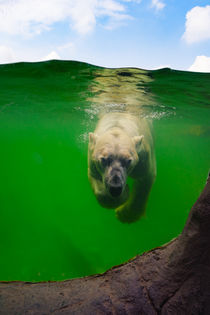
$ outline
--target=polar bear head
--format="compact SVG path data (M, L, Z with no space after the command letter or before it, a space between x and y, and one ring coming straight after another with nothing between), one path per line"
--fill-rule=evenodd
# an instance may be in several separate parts
M113 129L106 132L101 135L98 135L94 133L89 133L89 146L92 153L91 158L99 174L107 192L111 197L116 198L120 197L123 193L125 189L126 185L127 177L132 171L138 162L139 159L138 154L139 148L142 142L143 136L137 136L131 137L121 130L117 129Z

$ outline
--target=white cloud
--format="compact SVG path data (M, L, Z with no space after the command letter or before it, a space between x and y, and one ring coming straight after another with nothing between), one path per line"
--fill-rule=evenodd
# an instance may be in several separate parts
M172 68L170 64L161 64L158 66L152 67L151 70L157 70L165 68Z
M161 2L163 1L157 0L152 0L151 4L151 8L155 8L157 11L161 10L165 7L165 3Z
M3 46L0 46L0 64L10 63L14 62L16 57L15 56L14 51L9 47L5 46L1 45Z
M4 64L18 62L24 61L28 62L32 62L45 61L55 59L62 59L56 51L51 51L50 53L43 57L36 57L32 55L26 55L25 57L21 56L23 57L18 56L18 54L15 54L14 50L10 47L1 45L0 48L0 64Z
M188 11L186 15L185 31L182 38L189 44L206 40L210 39L210 5L206 5L208 6L202 7L197 6Z
M113 13L110 17L109 20L104 26L105 29L112 30L125 24L125 20L129 20L133 19L132 17L128 15L122 14Z
M134 2L139 3L143 0L121 0L124 2Z
M61 58L56 51L53 51L51 52L46 56L40 59L40 61L44 61L56 59L61 59Z
M61 51L66 51L64 50L70 51L74 51L75 49L75 44L73 42L70 42L66 43L58 47L58 50Z
M46 30L50 30L55 22L65 21L69 22L70 26L78 32L82 34L85 34L93 30L96 24L97 20L100 16L105 16L109 18L119 20L119 15L121 19L127 19L128 15L124 14L126 7L118 0L35 0L0 0L0 32L4 32L13 35L22 34L20 35L29 36L36 35ZM139 0L131 0L137 2Z
M190 66L188 70L190 71L201 72L210 72L210 57L204 56L197 56L194 61L192 65Z
M77 58L78 53L77 49L77 45L76 47L75 43L71 42L68 42L64 44L57 47L56 49L58 50L62 57L62 59L73 59Z

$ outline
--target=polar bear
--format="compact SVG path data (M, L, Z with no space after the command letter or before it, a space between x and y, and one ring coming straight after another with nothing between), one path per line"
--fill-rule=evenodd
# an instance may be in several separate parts
M104 115L99 121L94 133L89 133L88 160L88 177L94 193L99 203L106 208L114 208L118 219L123 222L133 222L139 219L145 212L146 205L149 194L156 175L156 164L154 150L153 139L150 126L146 119L141 119L131 114L118 112L113 112ZM134 180L131 193L127 182L128 176Z

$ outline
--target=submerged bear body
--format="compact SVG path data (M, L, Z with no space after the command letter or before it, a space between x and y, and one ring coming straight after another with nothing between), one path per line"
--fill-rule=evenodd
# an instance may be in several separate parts
M156 167L153 140L149 124L145 119L141 119L133 115L126 113L115 112L106 114L100 119L94 132L89 134L88 163L88 177L95 195L99 203L106 208L114 208L118 219L124 222L133 222L139 219L140 216L144 214L149 193L156 175ZM129 191L127 180L128 176L134 179L132 191Z

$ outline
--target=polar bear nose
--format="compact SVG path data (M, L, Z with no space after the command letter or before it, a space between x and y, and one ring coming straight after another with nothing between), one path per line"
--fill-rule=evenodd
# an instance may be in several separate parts
M123 191L124 185L124 178L122 172L119 168L113 167L110 171L110 172L107 177L107 181L106 183L108 190L112 197L117 197L121 195Z

